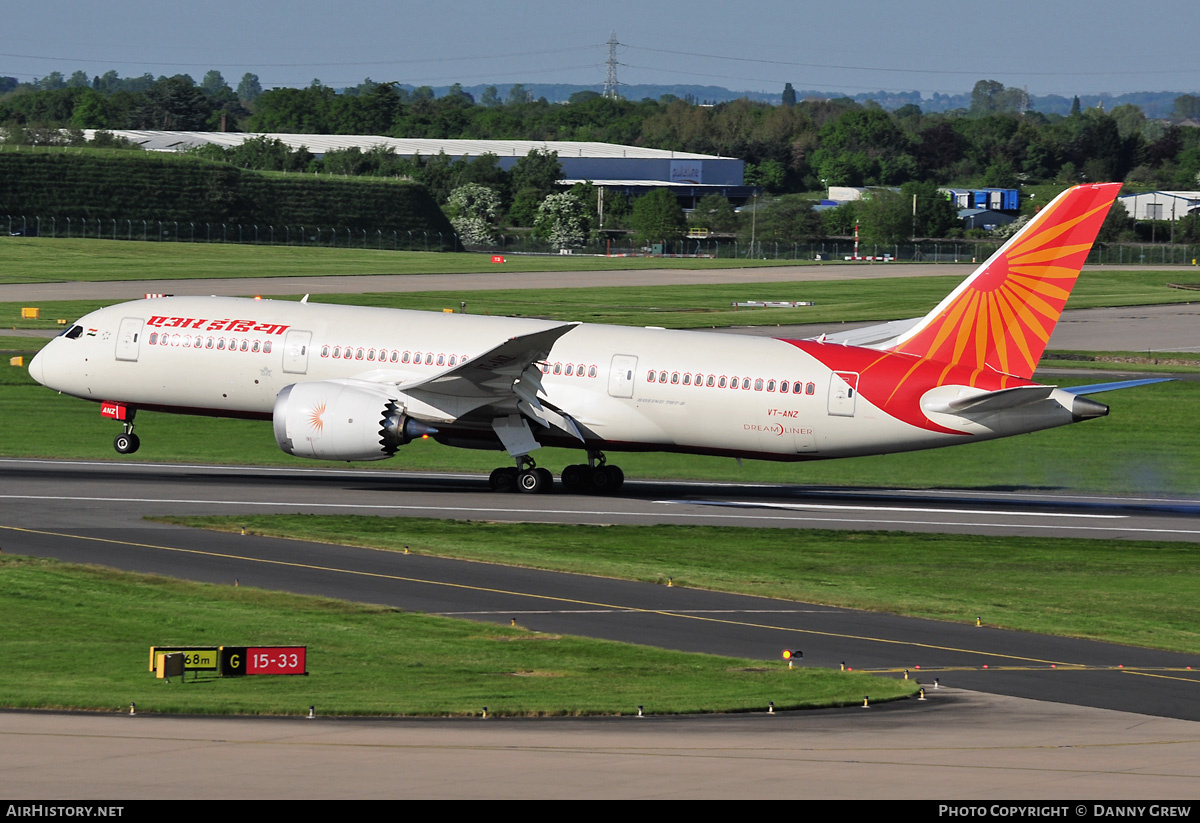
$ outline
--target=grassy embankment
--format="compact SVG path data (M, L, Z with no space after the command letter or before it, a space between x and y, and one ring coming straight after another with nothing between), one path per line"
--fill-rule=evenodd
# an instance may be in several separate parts
M139 711L236 714L304 714L312 704L322 714L418 715L471 715L483 710L502 715L636 714L639 704L650 714L764 711L771 700L781 709L855 704L867 693L876 701L914 693L916 683L827 670L787 670L783 664L677 652L406 613L394 609L239 588L194 583L4 555L0 559L0 605L6 624L0 643L5 675L0 680L0 706L123 710L135 702ZM309 676L212 679L166 684L147 672L149 646L175 643L202 645L307 645Z

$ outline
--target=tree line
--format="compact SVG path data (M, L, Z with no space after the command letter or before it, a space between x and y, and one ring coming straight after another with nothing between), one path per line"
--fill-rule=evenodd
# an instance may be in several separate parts
M255 74L246 74L234 89L214 70L197 83L190 76L122 78L112 71L98 76L50 74L36 84L0 83L0 118L8 143L62 141L62 129L151 129L230 130L326 134L376 134L396 137L599 141L742 158L746 163L746 183L762 187L770 199L749 210L770 224L769 211L794 213L830 186L883 186L903 189L909 218L883 220L918 236L944 236L944 215L922 216L929 209L944 211L927 192L938 185L1013 187L1032 184L1119 180L1137 188L1194 189L1200 186L1200 97L1180 94L1172 120L1148 120L1137 105L1125 104L1108 111L1074 105L1068 116L1030 112L1022 91L982 79L974 87L968 108L928 114L911 102L889 111L870 101L797 99L786 87L777 105L743 99L711 106L671 97L633 101L580 92L562 105L535 98L519 83L502 96L490 86L476 98L457 84L438 97L429 86L414 89L372 80L338 91L315 80L307 87L263 90ZM531 155L507 173L488 155L463 163L442 157L400 158L384 150L328 152L322 159L266 141L250 141L234 150L208 146L199 153L244 168L414 178L426 184L445 208L454 190L470 183L491 189L497 198L492 225L534 227L545 198L554 191L556 163ZM809 216L798 222L808 233L845 234L848 226L892 197L881 195L838 214ZM602 205L594 191L576 192L594 231L603 207L606 227L629 225L634 205L608 194ZM724 220L732 233L743 232L744 213ZM733 210L706 204L699 219ZM911 216L915 194L919 215Z

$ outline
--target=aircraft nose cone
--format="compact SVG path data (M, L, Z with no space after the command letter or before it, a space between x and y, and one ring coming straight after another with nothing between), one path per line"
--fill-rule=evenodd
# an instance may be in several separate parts
M28 369L30 374L39 384L46 385L44 377L45 356L43 352L38 352L29 363Z

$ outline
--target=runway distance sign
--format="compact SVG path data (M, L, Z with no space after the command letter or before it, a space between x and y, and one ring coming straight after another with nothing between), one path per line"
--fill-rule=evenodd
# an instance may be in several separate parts
M156 656L171 653L183 653L185 670L192 671L216 671L218 667L218 655L219 647L199 647L155 646L150 648L150 671L156 671Z
M292 647L220 647L221 673L225 676L260 675L306 675L306 646Z

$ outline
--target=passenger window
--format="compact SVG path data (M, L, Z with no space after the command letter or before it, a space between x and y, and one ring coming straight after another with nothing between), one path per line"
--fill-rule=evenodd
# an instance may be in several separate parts
M709 375L706 379L706 387L713 387L714 383L714 375ZM722 382L722 386L724 385Z
M801 393L803 384L800 382L795 382L793 388L793 392L797 394Z
M789 384L787 381L780 381L780 393L788 393Z
M217 350L225 350L225 342L224 338L218 338L217 345Z
M398 361L399 353L395 350L390 351L390 362L395 363Z
M442 366L445 365L445 357L443 354L439 354L436 361L438 366Z
M410 362L410 352L406 351L401 355L401 362L406 364Z
M589 367L588 374L589 377L595 377L597 373L597 369L594 365Z
M755 391L762 391L764 383L762 378L755 379L754 386Z
M767 392L775 392L775 380L769 380L767 384Z
M367 353L367 360L374 361L375 357L375 349L369 349Z
M364 348L357 348L355 352L355 359L361 361L364 357Z
M686 372L683 376L683 385L691 385L691 374Z
M743 379L742 388L745 389L749 389L750 387L751 379L747 377Z
M718 387L722 388L726 388L726 376L721 376L718 382Z
M157 341L157 337L158 337L157 333L151 333L149 340L149 345L155 345Z
M270 353L272 350L272 342L268 340L264 342L264 353Z
M562 373L562 367L560 363L555 363L553 367L553 374L558 375Z
M256 340L252 344L252 351L257 353L260 349L260 341ZM325 347L325 352L328 352L328 347Z
M434 357L432 353L426 353L425 358L425 365L432 365Z
M247 340L243 339L240 344L240 351L245 352L249 350L249 345Z
M671 384L679 384L679 373L673 372L671 376Z
M449 359L449 365L451 366L455 366L457 362L457 356L453 355L451 355Z
M808 395L813 395L815 392L815 384L812 382L808 382L805 387L805 393Z
M647 377L647 382L651 383L655 382L655 370L649 370Z
M573 376L573 364L566 364L565 368L565 372L564 372L566 376Z

